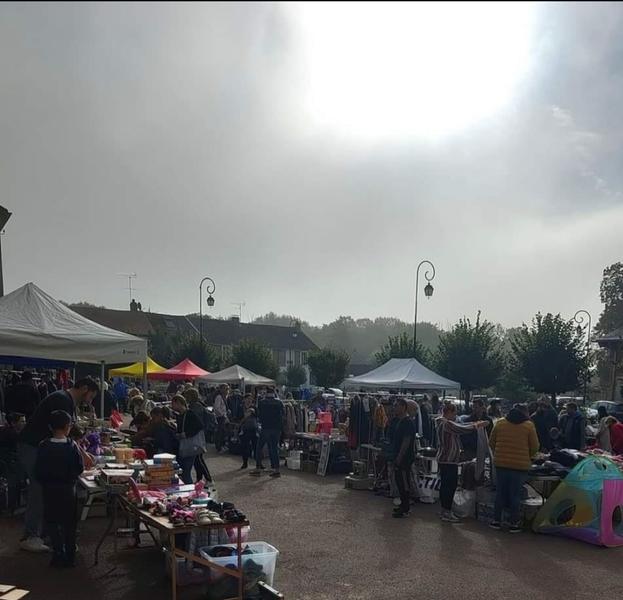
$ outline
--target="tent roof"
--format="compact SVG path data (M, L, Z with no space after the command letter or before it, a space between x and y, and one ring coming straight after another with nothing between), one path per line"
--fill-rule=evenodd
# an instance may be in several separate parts
M143 362L138 362L133 364L122 367L111 369L109 371L109 377L115 376L124 377L135 377L139 378L143 377ZM149 356L147 359L147 375L166 371L166 368L158 364Z
M149 379L162 380L194 379L211 374L209 372L202 369L187 358L182 361L177 365L164 371L151 374Z
M274 385L275 381L265 377L256 374L238 365L234 365L217 372L201 377L200 381L211 383L236 383L244 381L248 385Z
M0 299L0 355L16 356L89 363L118 363L130 359L143 360L147 353L147 341L140 338L114 330L91 321L73 311L50 296L31 282Z
M413 358L402 359L394 358L369 372L359 376L346 379L342 385L346 387L363 388L367 387L381 389L394 388L403 389L407 388L411 389L432 390L455 389L461 388L459 383L445 378L435 373Z

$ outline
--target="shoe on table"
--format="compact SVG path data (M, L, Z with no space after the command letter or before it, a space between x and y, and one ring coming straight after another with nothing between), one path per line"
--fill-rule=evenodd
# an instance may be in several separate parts
M280 471L276 470L274 470L268 475L273 478L277 478L281 477L281 475Z
M20 548L26 551L36 553L49 552L50 548L44 544L43 540L39 537L34 536L28 538L20 543Z
M496 530L501 530L501 523L498 521L492 521L489 525L490 528Z
M509 533L521 533L523 530L520 524L511 524L508 529Z

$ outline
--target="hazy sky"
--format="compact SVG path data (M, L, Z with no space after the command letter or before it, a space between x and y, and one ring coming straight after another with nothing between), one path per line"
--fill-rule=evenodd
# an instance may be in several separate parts
M412 317L416 264L430 258L437 268L434 298L420 304L419 318L445 326L480 309L487 318L508 325L519 324L540 310L572 314L586 307L598 318L600 272L623 255L623 4L414 5L176 4L0 4L0 203L14 213L2 239L7 292L31 280L57 298L123 308L128 304L127 280L117 274L136 271L136 299L153 311L178 313L198 310L198 282L208 274L217 282L215 314L227 316L237 311L232 302L245 302L244 320L272 310L320 323L342 315Z

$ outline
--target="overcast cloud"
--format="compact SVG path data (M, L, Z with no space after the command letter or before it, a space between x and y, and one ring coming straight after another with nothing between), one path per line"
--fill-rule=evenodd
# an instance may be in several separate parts
M402 136L362 138L314 121L307 110L310 81L303 28L305 11L296 5L246 4L139 4L0 4L0 202L14 213L2 239L7 292L31 280L57 298L125 308L129 299L121 272L137 272L135 298L154 311L176 313L197 311L199 280L209 274L217 283L215 314L234 314L233 302L244 302L243 319L274 310L320 324L341 315L412 317L415 268L420 259L431 259L437 267L434 298L421 305L420 318L445 326L480 309L487 318L509 326L530 319L538 310L572 314L585 307L597 317L600 310L598 289L603 267L622 259L623 193L623 4L544 4L536 7L530 33L530 64L504 105L461 128L432 138L408 131ZM350 28L344 28L344 50L349 47ZM360 7L350 6L355 28Z

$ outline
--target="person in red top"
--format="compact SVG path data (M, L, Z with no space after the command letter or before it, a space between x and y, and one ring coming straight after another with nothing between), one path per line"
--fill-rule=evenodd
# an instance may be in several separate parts
M612 453L616 455L623 455L623 424L619 422L616 422L610 425L610 438Z

